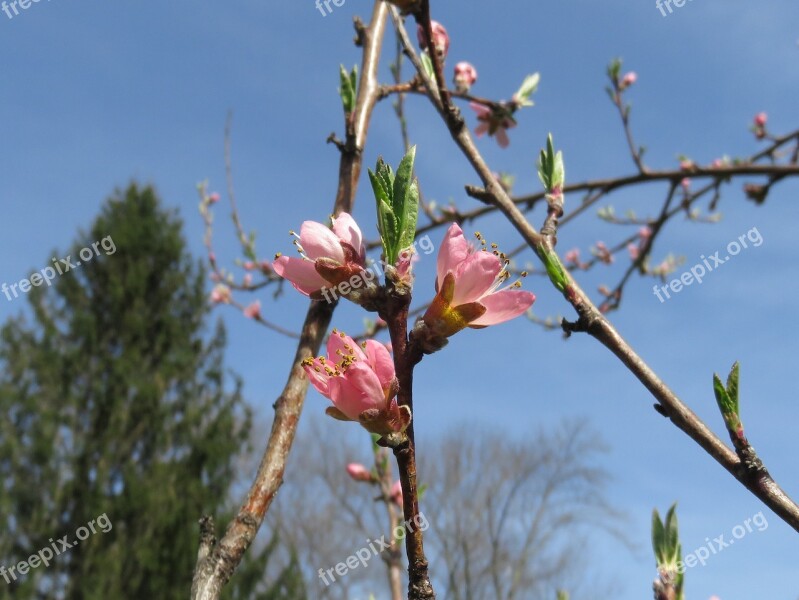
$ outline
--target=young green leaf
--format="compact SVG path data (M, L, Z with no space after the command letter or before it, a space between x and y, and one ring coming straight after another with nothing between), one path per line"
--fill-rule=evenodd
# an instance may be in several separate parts
M418 214L418 204L419 200L418 185L414 177L414 164L416 147L409 148L409 150L400 163L394 183L393 192L393 209L398 221L399 237L397 247L397 254L412 245L415 237ZM398 256L393 256L394 262Z

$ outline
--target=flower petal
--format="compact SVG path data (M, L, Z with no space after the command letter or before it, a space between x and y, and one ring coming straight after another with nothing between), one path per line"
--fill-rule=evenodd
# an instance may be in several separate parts
M367 356L357 342L356 342L349 336L339 331L334 331L329 337L327 346L328 360L335 363L340 362L343 356L352 355L360 362L367 362Z
M281 256L273 262L272 267L275 272L282 277L290 281L293 286L304 295L308 296L329 285L327 281L317 272L313 261L300 258Z
M355 249L362 261L365 260L365 248L361 231L353 217L349 213L343 212L333 219L333 232L341 241L349 244Z
M446 274L451 271L454 274L459 264L463 262L469 256L471 249L463 234L463 231L457 223L453 223L446 233L439 249L437 261L437 271L436 288L441 285Z
M300 236L300 242L306 254L310 259L314 259L326 257L343 264L345 260L344 252L339 239L336 234L323 224L312 221L304 221L301 227Z
M495 135L498 145L502 148L507 148L511 144L505 128L500 126L496 131Z
M311 384L323 395L329 398L330 394L329 389L329 384L330 376L327 372L324 365L321 363L319 358L314 358L311 363L304 363L303 366Z
M532 305L535 300L535 295L530 292L522 290L505 289L494 293L481 299L480 303L486 307L486 312L480 317L470 324L471 327L478 326L488 326L498 324L514 318L524 313Z
M455 306L480 300L485 293L489 290L494 283L502 267L500 259L491 252L481 250L474 253L458 266L455 276L455 289L451 304Z
M362 413L367 410L384 408L385 402L384 396L377 377L370 367L364 363L355 363L348 367L344 375L331 378L329 383L330 397L336 407L351 419L357 421Z
M389 388L395 378L395 370L393 360L388 350L384 344L371 339L366 341L365 355L366 354L368 363L378 377L382 389L385 390Z

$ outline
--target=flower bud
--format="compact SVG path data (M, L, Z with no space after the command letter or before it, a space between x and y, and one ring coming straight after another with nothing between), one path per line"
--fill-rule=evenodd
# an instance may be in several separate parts
M462 61L455 65L454 72L454 83L458 91L468 91L472 85L476 82L478 76L475 68L470 62Z
M433 42L436 49L442 57L446 57L449 47L450 42L448 34L444 26L436 21L431 21L431 25L433 37ZM421 48L429 51L429 45L424 27L420 24L417 29L417 34L419 45Z
M619 85L620 89L624 90L634 84L637 80L637 74L631 71L625 74L622 79Z
M347 472L353 480L357 481L366 482L370 482L373 480L371 472L363 465L358 463L349 463L346 468Z

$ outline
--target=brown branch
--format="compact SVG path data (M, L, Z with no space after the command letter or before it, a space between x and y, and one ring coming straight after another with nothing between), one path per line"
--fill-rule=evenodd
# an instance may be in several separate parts
M419 526L421 521L418 497L418 490L413 419L406 431L407 438L393 448L398 467L403 496L403 511L407 530L405 538L409 580L408 589L408 600L435 600L435 594L429 577L428 562L424 552L423 533ZM402 406L409 406L413 415L413 399L412 392L414 367L421 360L422 354L408 341L408 317L411 294L400 294L390 288L382 317L388 324L393 350L396 376L399 384L398 403Z
M558 287L579 316L578 322L572 324L564 321L564 330L568 333L582 330L596 339L618 357L621 361L658 401L659 411L666 416L757 497L795 530L799 531L799 506L788 497L773 480L757 483L751 481L738 456L707 427L652 370L623 338L592 302L567 270L563 268L550 240L541 235L527 220L514 202L491 176L491 172L473 142L467 129L448 117L451 113L443 95L438 93L433 84L426 75L400 20L394 14L394 22L403 40L405 49L430 92L429 98L442 116L449 129L452 138L486 185L482 200L496 207L511 223L527 243L543 261L545 257L553 262L555 267L560 267ZM633 178L642 181L653 175L645 172ZM695 174L682 172L680 178ZM763 168L747 167L758 172ZM674 175L660 179L675 179ZM429 0L424 0L422 4L427 5Z
M217 600L254 539L282 481L289 452L294 439L308 385L308 380L301 365L302 361L317 354L330 322L335 305L321 302L311 302L286 385L275 405L275 417L265 452L254 481L243 504L223 537L205 557L201 551L195 570L191 596L193 600ZM356 104L353 114L348 116L346 147L341 151L338 187L334 207L334 214L351 210L362 165L362 151L367 137L368 127L377 96L377 73L387 14L387 5L381 0L377 0L374 5L370 25L360 30L363 49L363 60Z

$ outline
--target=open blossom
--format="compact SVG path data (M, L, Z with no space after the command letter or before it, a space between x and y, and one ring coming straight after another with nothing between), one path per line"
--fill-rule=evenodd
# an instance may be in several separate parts
M323 395L331 400L334 405L326 410L327 414L340 420L360 422L368 431L382 435L403 431L410 423L410 411L406 406L399 407L395 397L398 390L393 361L390 354L383 344L374 340L367 340L361 347L350 337L334 329L327 343L328 356L305 359L303 366L313 386Z
M470 106L475 112L480 123L475 130L475 134L480 137L486 133L490 136L495 136L500 147L505 148L509 145L510 141L507 135L507 130L516 126L516 122L511 113L507 110L503 108L492 109L482 104L475 102L470 102Z
M437 261L436 296L423 317L424 322L437 336L448 337L466 327L479 328L501 323L523 314L535 302L535 296L531 292L514 289L521 286L519 281L502 289L499 288L510 276L506 268L508 263L507 259L497 251L490 251L485 248L485 242L478 236L484 247L478 250L467 242L459 225L454 223L449 228L440 247Z
M390 490L390 497L391 501L395 503L398 507L403 508L403 495L400 480L397 480L392 486Z
M455 65L454 72L454 84L459 91L468 91L472 85L476 82L478 76L475 68L470 62L462 61Z
M254 319L259 319L261 316L261 305L259 300L257 300L244 308L243 312L244 316Z
M299 236L292 232L295 237L294 243L300 253L300 258L277 256L272 267L277 274L286 279L300 292L315 299L320 299L321 289L339 285L365 269L365 248L360 228L352 217L347 213L342 213L333 218L332 230L318 222L306 221L302 224Z
M229 303L231 299L231 294L230 289L227 285L221 284L217 284L211 292L210 299L212 302L217 304L224 303Z
M364 465L357 463L349 463L346 468L347 472L353 480L357 481L368 482L372 482L372 475L370 471Z
M447 30L438 22L434 20L431 23L434 45L439 54L443 56L446 56L448 52L450 42ZM423 27L420 24L417 28L417 36L419 45L422 49L429 50L427 36Z

